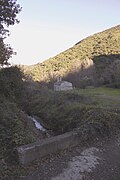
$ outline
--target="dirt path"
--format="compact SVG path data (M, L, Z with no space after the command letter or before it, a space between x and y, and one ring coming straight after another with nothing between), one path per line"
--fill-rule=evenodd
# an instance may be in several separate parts
M97 165L94 171L93 169L93 172L88 175L88 177L86 177L86 180L120 180L120 137L118 138L113 140L106 143L104 143L104 145L99 148L101 152L99 153L100 159L98 167Z
M26 180L120 180L120 138L116 138L111 140L99 141L90 145L87 145L83 147L79 146L75 148L70 149L69 151L65 151L61 153L47 158L42 161L41 162L39 168L33 173L28 177L27 176Z

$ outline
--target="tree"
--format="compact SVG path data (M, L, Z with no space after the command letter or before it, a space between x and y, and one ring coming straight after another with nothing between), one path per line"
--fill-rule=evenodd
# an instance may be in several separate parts
M18 19L16 18L17 14L21 11L21 8L19 4L17 4L17 0L0 0L0 35L2 35L2 36L8 32L9 32L8 29L5 28L5 26L8 27L11 25L14 25L15 23L19 23Z
M5 45L3 41L3 38L0 38L0 66L7 65L8 65L8 59L12 56L13 52L12 48L8 45Z
M5 39L8 34L9 36L9 32L8 28L10 25L14 25L15 23L19 23L19 20L17 19L17 15L21 10L21 8L19 4L17 4L17 0L0 0L0 66L5 65L3 64L7 65L8 63L8 59L12 56L13 52L12 48L8 45L5 45L4 42L4 37Z

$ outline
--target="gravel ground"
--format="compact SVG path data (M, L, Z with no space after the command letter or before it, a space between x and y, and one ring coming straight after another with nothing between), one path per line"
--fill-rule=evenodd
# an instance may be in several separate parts
M36 167L36 170L27 176L24 180L120 180L120 137L115 138L103 140L99 139L92 143L77 146L77 147L66 150L58 154L49 156L41 159L38 163Z

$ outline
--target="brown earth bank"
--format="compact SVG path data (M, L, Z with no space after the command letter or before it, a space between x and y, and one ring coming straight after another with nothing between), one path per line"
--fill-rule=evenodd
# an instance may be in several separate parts
M25 177L20 177L21 180L73 180L119 180L120 178L120 135L118 135L111 138L99 138L93 139L93 141L88 143L84 143L74 148L71 148L67 150L61 152L57 154L48 156L44 158L42 158L38 161L34 162L30 165L31 167L31 171L29 171L29 175Z

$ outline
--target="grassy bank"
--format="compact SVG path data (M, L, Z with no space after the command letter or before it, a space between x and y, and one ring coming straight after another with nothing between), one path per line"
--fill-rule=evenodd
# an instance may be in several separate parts
M109 132L113 130L113 132L116 125L116 129L119 129L119 126L118 126L120 118L120 106L119 94L120 90L113 89L107 88L94 88L92 89L80 89L64 92L54 92L47 89L42 90L42 89L37 91L39 92L32 95L34 96L29 95L29 102L24 103L24 107L28 113L31 113L41 118L43 123L46 128L50 129L56 134L60 134L69 131L73 130L75 128L81 128L85 125L88 129L90 127L86 124L94 125L96 129L96 133L98 131L102 134L104 130L104 134L108 132L105 132L108 130Z

